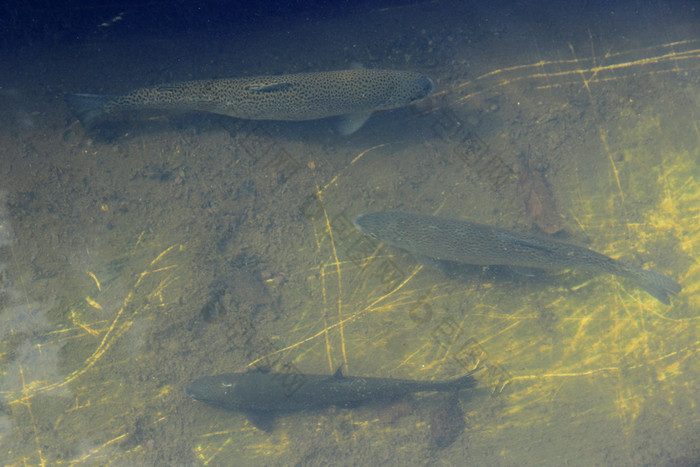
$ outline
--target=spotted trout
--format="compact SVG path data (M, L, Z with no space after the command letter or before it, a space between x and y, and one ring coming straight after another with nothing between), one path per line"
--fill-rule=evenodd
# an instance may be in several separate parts
M586 248L553 239L473 222L398 211L386 211L362 214L353 221L358 229L376 239L390 244L409 252L428 266L440 267L442 262L455 262L476 265L499 265L543 269L578 269L601 273L607 273L631 279L636 285L666 305L670 303L669 296L678 294L682 287L670 278L658 272L630 266Z
M375 111L404 107L426 98L435 88L432 80L416 72L357 68L348 70L241 78L187 81L142 88L120 95L72 94L66 95L67 104L82 123L88 127L101 120L125 111L155 110L196 111L215 113L242 119L302 121L340 116L339 132L346 135L357 131Z
M186 392L191 398L222 408L239 411L247 415L253 424L262 429L269 430L274 416L285 413L324 408L332 406L351 408L366 402L388 400L412 393L425 392L454 392L476 386L476 379L471 375L482 368L478 368L458 378L445 381L422 381L385 378L344 376L339 368L334 375L326 375L291 373L278 373L255 370L243 373L224 374L200 378L187 385Z

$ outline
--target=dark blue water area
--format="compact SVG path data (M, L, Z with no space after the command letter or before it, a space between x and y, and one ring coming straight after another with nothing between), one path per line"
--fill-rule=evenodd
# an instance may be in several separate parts
M306 19L337 17L366 7L393 7L411 3L406 1L363 2L341 1L336 2L318 1L245 1L215 0L211 1L161 1L139 2L111 1L78 1L56 2L48 1L4 2L0 10L0 35L6 45L22 41L46 41L77 42L112 34L180 34L184 32L227 30L232 28L245 29L264 23L273 17L291 20L302 17Z
M393 9L397 10L410 5L422 5L425 10L453 10L457 13L469 11L469 15L464 17L465 24L474 27L492 25L501 18L513 18L556 29L576 28L581 25L582 18L590 18L610 28L629 22L653 25L660 19L670 16L691 20L700 18L700 4L693 0L665 1L593 1L587 0L563 1L431 1L417 2L408 0L352 1L239 1L235 0L191 1L154 1L138 2L93 0L57 2L47 0L26 2L6 1L0 7L0 44L10 47L32 43L70 43L113 36L141 35L145 34L178 35L188 32L229 32L233 29L244 31L263 26L271 20L306 21L319 21L325 19L351 17L355 20L358 13ZM424 18L416 17L416 23Z

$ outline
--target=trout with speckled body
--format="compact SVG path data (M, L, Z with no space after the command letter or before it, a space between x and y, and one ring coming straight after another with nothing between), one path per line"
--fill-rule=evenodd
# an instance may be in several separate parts
M574 268L600 273L607 273L628 278L664 304L670 304L669 295L677 295L681 290L681 286L670 278L658 272L630 266L588 249L545 237L500 228L468 221L397 211L385 211L364 214L356 217L355 224L358 229L374 238L410 252L427 265L439 267L443 261L480 265L500 265L544 269L561 269Z
M374 111L393 109L410 105L427 97L434 89L433 81L419 73L406 71L360 69L232 79L203 80L174 83L138 89L122 95L68 94L66 100L70 108L86 127L119 112L134 110L147 110L204 111L243 119L300 121L340 116L339 131L343 134L349 134L359 129Z

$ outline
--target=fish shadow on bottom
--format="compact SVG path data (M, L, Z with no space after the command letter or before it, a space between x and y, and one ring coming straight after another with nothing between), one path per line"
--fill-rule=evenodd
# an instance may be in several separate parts
M180 114L165 112L151 112L144 114L133 112L127 112L124 118L101 121L95 124L88 130L80 130L94 141L106 144L114 144L121 141L128 141L139 137L160 135L172 131L189 131L199 135L222 128L218 121L229 118L215 115L190 113L186 114ZM78 128L77 122L73 122L64 133L64 140L68 132Z
M449 261L441 261L437 263L426 264L426 274L433 274L437 276L441 274L449 280L471 285L478 291L484 284L495 283L500 287L504 286L517 289L525 296L532 293L537 288L544 291L549 290L553 287L566 289L570 291L577 290L581 284L586 283L599 275L592 272L564 270L560 271L548 271L543 269L500 265L481 266Z

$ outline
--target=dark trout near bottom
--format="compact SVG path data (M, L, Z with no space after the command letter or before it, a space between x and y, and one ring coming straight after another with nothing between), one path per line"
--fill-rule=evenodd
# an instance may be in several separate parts
M639 287L665 304L670 304L669 295L677 295L681 290L681 286L670 278L658 272L629 266L586 248L548 238L467 221L398 211L385 211L364 214L357 217L355 223L357 228L376 239L393 245L411 253L420 261L429 266L440 267L440 262L456 262L477 265L500 265L544 269L578 269L601 273L608 273L630 279Z
M286 384L290 375L286 374L260 371L216 375L198 379L189 384L186 389L187 394L194 399L216 406L242 412L259 428L269 430L273 419L278 414L337 406L351 408L366 402L388 400L412 393L437 391L442 392L458 391L476 386L476 381L472 376L476 369L459 378L445 381L423 381L383 378L344 376L339 368L335 375L296 374L296 381L294 385Z

